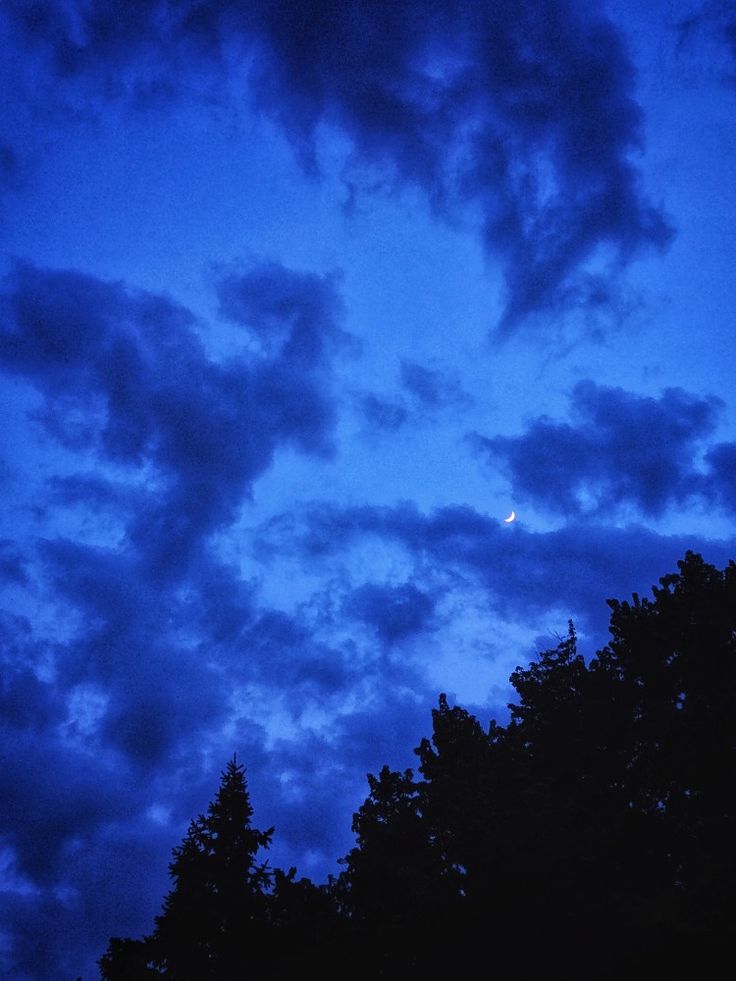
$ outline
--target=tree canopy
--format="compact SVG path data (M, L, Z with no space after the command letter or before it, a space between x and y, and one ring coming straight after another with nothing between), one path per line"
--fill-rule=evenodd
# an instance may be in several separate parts
M506 726L491 720L489 727L442 695L432 717L432 735L418 746L419 771L393 771L387 766L368 778L370 794L353 819L356 845L342 861L343 871L323 887L256 862L273 833L254 830L243 768L231 761L207 815L193 821L169 868L174 884L151 936L139 941L113 939L100 963L104 981L162 976L173 979L284 978L309 970L321 977L406 978L451 971L462 976L478 961L525 978L601 979L687 973L704 976L727 950L736 903L736 565L721 571L688 552L676 573L662 578L651 599L611 600L610 643L587 662L579 651L572 622L565 638L510 677L517 695Z

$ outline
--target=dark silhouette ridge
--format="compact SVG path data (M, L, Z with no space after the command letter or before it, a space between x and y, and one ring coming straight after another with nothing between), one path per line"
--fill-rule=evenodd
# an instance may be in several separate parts
M377 777L368 775L370 794L353 819L356 845L342 861L343 871L323 887L255 862L258 849L268 846L273 831L255 831L242 765L229 763L209 814L193 822L169 869L175 883L152 935L140 941L113 939L99 964L104 981L158 977L189 981L210 978L431 978L438 973L475 977L480 969L527 979L598 979L717 976L719 961L728 956L736 893L736 564L720 571L689 551L676 573L662 578L651 599L611 600L611 641L587 663L579 652L572 622L566 639L511 676L518 698L506 727L492 721L486 730L472 714L441 697L433 715L433 735L418 747L419 775L383 768Z

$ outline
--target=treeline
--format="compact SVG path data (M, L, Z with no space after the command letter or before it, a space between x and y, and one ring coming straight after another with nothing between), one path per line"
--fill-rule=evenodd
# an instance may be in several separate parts
M353 819L356 845L342 861L342 872L323 886L267 866L258 856L274 832L255 830L243 767L230 761L209 812L193 822L170 867L173 884L151 934L141 940L112 939L99 964L104 981L162 977L184 981L300 978L432 978L438 975L562 979L599 979L720 976L715 965L730 962L736 895L736 565L720 571L689 551L675 574L664 577L651 600L611 601L611 641L588 664L578 652L572 623L566 640L511 676L517 696L508 724L483 727L475 717L440 696L431 736L418 746L419 772L383 770L368 778L370 794Z

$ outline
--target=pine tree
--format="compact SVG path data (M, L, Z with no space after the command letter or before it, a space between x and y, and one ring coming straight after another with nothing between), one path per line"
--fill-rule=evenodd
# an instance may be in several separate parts
M176 884L165 900L163 913L157 918L152 943L156 956L167 977L180 981L239 978L260 975L266 954L267 916L267 889L271 877L267 865L255 862L258 850L269 846L273 829L263 832L251 827L252 809L246 784L244 767L233 758L222 775L220 788L206 815L192 821L186 839L175 850L169 873Z
M174 848L169 871L175 885L166 898L152 935L141 941L113 939L100 962L103 981L135 981L154 975L177 981L230 981L267 976L269 921L268 908L271 873L267 866L256 862L257 851L269 846L273 830L259 831L251 826L252 811L243 767L233 758L225 767L218 792L207 813L194 819L182 844Z

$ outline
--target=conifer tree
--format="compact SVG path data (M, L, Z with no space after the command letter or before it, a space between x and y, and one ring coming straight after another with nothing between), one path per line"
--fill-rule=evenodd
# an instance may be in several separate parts
M242 977L247 964L251 972L260 971L266 954L267 914L266 890L271 879L267 865L255 862L258 850L269 846L273 829L263 832L251 827L252 809L246 784L244 767L233 758L226 766L215 800L209 806L207 815L193 820L182 844L175 849L170 871L175 886L165 900L163 913L158 917L152 940L158 962L165 968L166 976L181 981Z
M175 848L169 870L175 885L165 899L162 913L157 918L154 933L141 942L113 939L100 964L103 980L110 981L124 977L127 962L130 981L145 977L155 968L157 975L176 981L228 981L267 976L269 922L267 897L272 874L266 865L256 861L258 850L269 846L273 830L259 831L251 826L252 810L243 767L234 758L225 767L218 792L207 813L194 819L183 842Z

